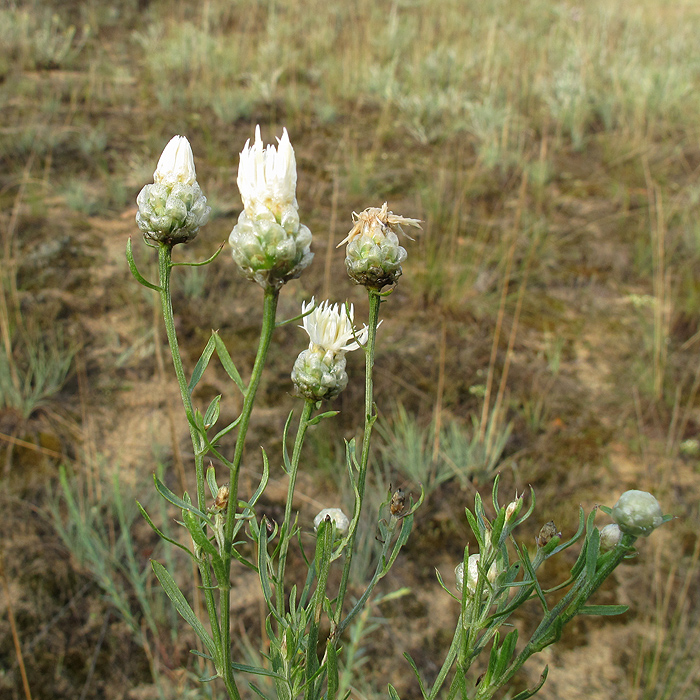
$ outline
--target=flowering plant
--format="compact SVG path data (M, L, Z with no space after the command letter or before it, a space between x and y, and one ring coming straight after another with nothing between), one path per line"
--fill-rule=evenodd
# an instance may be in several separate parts
M174 266L211 264L219 251L203 263L173 263L173 246L192 240L210 213L197 181L192 151L185 137L173 137L164 150L150 184L139 193L137 223L148 245L158 250L158 283L149 282L137 269L129 240L126 259L137 282L159 294L171 355L192 442L196 493L177 495L155 476L156 491L179 510L189 538L188 547L160 532L139 503L144 518L162 538L186 551L199 572L195 595L201 591L207 616L201 620L172 575L160 562L152 561L153 571L175 607L199 637L212 672L204 681L221 679L230 698L239 700L243 679L262 698L318 700L348 697L349 690L339 671L345 634L368 602L378 582L388 573L410 536L415 512L424 499L422 490L416 502L389 487L375 531L382 550L363 590L350 605L348 588L363 507L373 427L377 417L373 394L373 370L380 306L399 279L407 253L397 240L402 226L421 227L418 220L393 214L386 203L356 215L347 239L346 266L351 279L367 288L369 307L367 323L357 331L353 305L303 303L299 317L310 341L294 362L290 375L302 404L290 455L292 411L283 430L281 468L287 478L287 497L282 521L275 523L257 509L271 472L267 454L262 450L261 481L246 501L240 496L239 479L246 436L272 337L277 326L277 305L282 285L299 276L312 260L310 230L298 220L295 155L286 130L276 146L263 146L259 126L241 153L238 181L244 208L230 236L233 258L243 274L263 288L262 323L257 355L249 378L245 381L218 334L213 332L189 378L184 371L173 315L170 280ZM616 524L600 531L594 525L595 509L587 518L581 510L578 532L565 543L551 521L541 529L533 554L515 539L515 531L534 512L534 494L524 516L522 495L503 507L498 502L498 479L493 486L493 518L489 518L478 493L472 510L464 511L479 552L470 554L468 544L455 571L455 594L438 573L440 584L460 605L453 640L441 669L430 687L408 654L424 700L434 700L446 688L446 696L486 700L502 689L530 656L558 640L563 626L577 614L618 615L626 606L587 605L587 601L616 567L633 552L634 542L667 520L652 495L637 491L626 492L612 509L602 508ZM333 417L338 411L319 412L323 400L335 399L348 383L345 354L359 349L365 356L364 421L361 444L352 439L346 443L347 476L354 499L349 517L336 507L324 508L311 523L300 523L292 505L308 427ZM255 666L232 660L231 582L234 563L255 571L266 609L267 662ZM219 425L221 396L215 397L203 411L194 407L192 395L215 353L243 401L239 415L227 425ZM548 591L541 588L536 572L543 562L579 541L582 548L568 580ZM542 622L520 650L516 628L501 638L501 628L521 605L533 598L543 607ZM289 585L287 564L290 547L299 545L307 568L304 586ZM465 678L478 655L488 650L488 665L472 692ZM307 558L300 534L314 527L316 552ZM216 462L227 483L219 484L216 467L203 468L205 456ZM223 437L236 431L232 455L222 447ZM540 684L515 696L522 700L536 693L546 677L546 668ZM568 591L552 606L548 595L568 587ZM389 697L398 700L398 691L389 684Z

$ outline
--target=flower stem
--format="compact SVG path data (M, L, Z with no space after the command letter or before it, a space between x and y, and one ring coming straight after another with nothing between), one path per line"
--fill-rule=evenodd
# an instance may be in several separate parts
M276 592L276 603L278 611L282 617L285 611L284 590L284 578L289 544L292 536L291 527L292 506L296 481L302 446L311 415L315 405L314 401L307 399L304 404L298 427L290 465L288 491L283 524L281 531L281 535Z
M361 510L364 495L366 478L369 459L371 434L373 425L376 419L373 400L373 370L375 355L375 345L381 295L377 290L368 289L369 305L368 330L368 338L365 348L365 392L364 429L362 450L357 485ZM334 626L337 632L341 622L344 600L346 595L353 555L357 528L350 533L346 550L346 557L336 604ZM337 638L334 634L333 644L337 644Z
M193 416L193 409L188 384L183 367L175 328L170 289L170 278L173 265L171 256L172 246L162 243L158 250L158 262L160 289L159 293L167 337L184 408L187 416ZM198 559L197 563L201 575L206 606L214 641L221 657L214 661L218 671L225 656L221 645L222 639L213 591L211 572L207 561ZM190 423L189 428L194 451L197 497L198 508L203 511L206 509L204 479L203 459L201 438ZM231 698L240 698L234 682L232 689L227 686Z
M246 436L255 399L268 351L272 334L275 328L275 321L279 290L268 287L264 293L262 328L256 357L248 386L246 390L240 419L230 477L229 494L224 532L224 549L221 553L226 577L224 581L218 581L221 594L220 604L221 624L221 649L225 662L222 668L223 677L231 698L239 698L237 688L234 696L230 690L236 688L230 661L231 648L230 633L230 573L232 556L231 551L238 499L238 483Z

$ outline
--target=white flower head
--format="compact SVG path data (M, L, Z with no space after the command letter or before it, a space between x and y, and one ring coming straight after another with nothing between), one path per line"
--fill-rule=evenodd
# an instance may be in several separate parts
M314 519L314 530L317 531L322 521L328 518L335 524L336 531L339 535L343 535L348 531L349 525L349 519L340 508L328 508L320 511Z
M302 326L309 336L310 340L309 349L313 351L321 351L326 355L331 357L341 355L358 348L367 341L368 329L365 325L358 333L354 327L354 308L352 304L347 308L338 304L331 305L328 299L316 307L313 297L310 302L302 304L302 311L305 315Z
M187 138L183 136L174 136L166 146L161 155L154 173L154 182L171 187L179 183L189 186L195 185L196 179L196 174L192 149Z
M237 182L246 212L251 218L260 213L262 208L273 213L278 220L283 211L290 206L297 208L296 195L296 165L294 152L285 127L277 146L271 145L264 147L258 124L255 131L255 142L251 145L249 139L240 155L240 159Z

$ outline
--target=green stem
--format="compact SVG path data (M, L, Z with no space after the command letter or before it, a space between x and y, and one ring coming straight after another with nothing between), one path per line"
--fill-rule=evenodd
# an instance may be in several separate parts
M230 477L229 495L224 532L224 550L221 554L227 579L219 582L221 597L220 609L221 615L221 648L225 662L222 669L224 681L232 698L239 698L237 688L233 696L230 689L236 688L230 661L231 646L230 635L230 573L232 557L231 552L233 533L238 496L238 486L240 467L244 450L246 436L257 391L265 364L272 334L275 328L275 321L279 290L266 287L264 294L263 316L261 332L258 349L249 384L246 390L240 419Z
M578 614L580 610L630 551L637 538L630 535L624 535L621 543L612 554L595 573L589 582L586 578L585 570L572 588L544 618L525 647L504 673L495 685L491 686L493 692L483 697L490 698L499 689L509 681L531 655L540 651L556 640L557 631L552 629L555 622L559 621L558 626L559 630Z
M193 415L193 409L187 381L183 367L175 328L170 289L170 279L172 267L171 246L161 244L158 250L158 263L160 288L159 292L166 333L184 408L189 417ZM213 596L211 572L207 561L197 561L202 580L206 607L215 644L220 651L221 659L216 661L217 668L223 659L221 644L221 635L215 601ZM198 509L206 510L203 460L201 438L190 423L189 427L195 458L195 466ZM239 697L237 689L234 694L229 693L234 699Z
M307 398L300 418L291 461L289 476L288 492L283 523L281 531L281 537L276 590L276 603L279 614L283 617L285 610L284 578L289 544L292 536L291 527L292 506L301 451L308 424L316 402Z
M380 293L376 290L368 289L369 305L368 330L368 338L365 349L365 398L364 429L362 451L357 484L361 511L364 494L367 470L369 460L371 432L375 419L373 403L373 372L376 336L381 298ZM346 557L337 599L335 613L335 625L338 629L342 619L342 611L347 588L354 550L354 544L357 531L357 526L350 535L346 549ZM337 644L337 636L332 642Z

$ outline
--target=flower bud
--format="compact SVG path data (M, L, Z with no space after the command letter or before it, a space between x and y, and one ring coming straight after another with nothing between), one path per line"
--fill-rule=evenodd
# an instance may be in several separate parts
M479 569L480 553L470 555L467 561L467 592L470 597L475 596L479 574ZM462 593L464 582L464 564L462 561L455 569L456 586L459 592ZM487 574L487 579L490 584L495 583L498 573L498 568L495 561L493 562ZM483 601L487 598L489 593L488 586L485 586L482 595Z
M328 508L320 511L314 519L314 530L317 531L322 521L329 519L332 521L335 526L337 534L344 535L349 530L349 520L340 508Z
M154 183L143 187L137 198L138 209L136 221L139 228L147 238L172 246L178 243L186 243L194 239L200 227L207 222L211 211L197 181L192 151L188 140L181 136L175 136L166 146L159 160L154 176Z
M506 508L505 517L505 521L509 522L519 513L521 508L523 504L523 497L522 495L518 497L517 492L516 493L515 500L509 503Z
M618 546L622 538L622 532L617 524L609 524L602 528L600 532L600 550L604 552L609 551Z
M301 352L295 361L291 375L297 395L313 401L336 398L345 388L348 382L348 376L345 370L346 366L346 359L343 355L327 358L323 351L307 349Z
M301 353L295 362L291 375L298 395L314 401L334 398L347 386L348 378L345 370L346 366L345 353L360 348L358 341L365 343L368 332L366 327L357 333L354 327L354 309L352 305L346 310L337 304L332 305L327 300L316 307L313 297L310 303L302 304L303 322L302 326L309 336L309 348Z
M395 215L389 211L386 201L381 208L368 208L358 215L353 213L354 225L349 234L339 245L347 242L346 257L346 268L350 277L357 283L373 289L380 290L386 285L395 284L402 273L401 265L407 257L406 249L399 245L397 231L403 232L401 224L421 228L418 220Z
M233 258L245 276L265 288L271 287L277 289L289 280L297 278L310 263L313 257L310 248L312 236L308 228L300 223L296 198L296 166L294 152L285 129L277 147L269 145L264 149L258 125L255 134L255 141L252 146L248 140L241 154L237 181L244 207L229 237Z
M652 494L638 490L629 490L622 494L612 510L612 518L623 533L637 537L642 536L648 536L653 530L661 525L663 521L663 516L659 503Z

